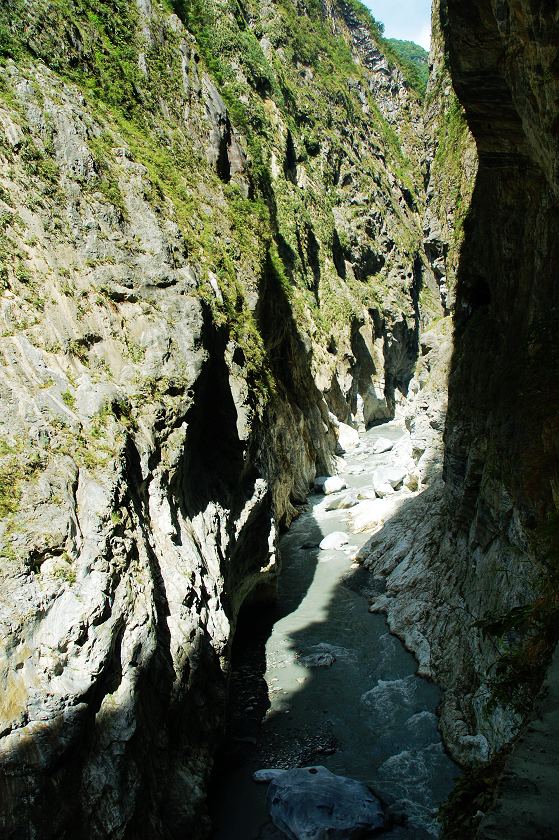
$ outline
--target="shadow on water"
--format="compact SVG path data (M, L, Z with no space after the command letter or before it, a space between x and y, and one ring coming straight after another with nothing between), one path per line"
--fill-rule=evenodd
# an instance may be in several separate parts
M231 655L231 669L226 729L223 741L217 754L210 792L210 812L215 813L220 811L220 803L232 773L247 771L247 762L254 753L261 734L264 719L270 708L268 685L264 678L267 666L266 646L275 625L291 613L296 611L305 597L313 581L318 561L318 547L322 534L317 523L313 523L308 530L306 540L299 546L305 561L299 566L298 585L283 597L281 580L279 597L273 599L269 596L261 600L257 597L247 598L239 613ZM301 516L308 516L306 509L301 507Z
M265 767L292 767L322 764L333 772L366 782L389 807L395 822L383 836L413 840L428 840L436 835L435 817L438 806L449 794L458 771L444 751L438 729L436 710L441 698L438 687L416 676L417 661L389 631L384 616L368 612L368 599L383 588L383 581L352 565L347 553L317 550L323 535L334 530L345 530L342 511L325 513L317 497L310 497L310 507L281 539L283 564L277 605L248 605L241 616L233 656L232 699L226 747L217 764L210 805L215 828L214 840L251 840L281 836L269 823L265 804L267 787L252 782L252 772ZM336 659L331 667L310 667L307 657L330 651Z

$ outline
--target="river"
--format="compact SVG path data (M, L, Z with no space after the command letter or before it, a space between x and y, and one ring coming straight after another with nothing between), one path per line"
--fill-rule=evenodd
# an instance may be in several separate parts
M416 675L417 661L390 632L383 616L368 611L368 599L383 584L350 560L371 534L349 534L350 545L340 550L320 550L317 543L334 531L347 531L348 510L326 511L327 499L321 494L312 494L308 506L280 541L282 563L277 602L247 609L241 614L233 652L230 714L227 738L217 764L211 800L216 840L250 840L285 837L270 824L265 805L266 787L252 782L252 773L260 768L323 765L335 773L364 781L388 806L397 823L382 835L393 839L426 840L438 836L437 809L450 793L459 770L443 750L436 713L441 694L435 685ZM381 437L398 442L407 432L397 423L388 423L363 433L358 447L344 456L347 466L344 476L350 488L360 491L371 485L371 472L377 467L391 464L392 454L372 455L373 444ZM317 653L336 659L330 667L310 667Z

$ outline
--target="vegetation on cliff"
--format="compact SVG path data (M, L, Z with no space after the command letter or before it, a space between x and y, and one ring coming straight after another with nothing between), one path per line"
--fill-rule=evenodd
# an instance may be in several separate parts
M421 260L423 185L418 101L395 62L386 59L378 26L358 2L171 2L167 0L8 0L0 6L0 347L3 363L0 393L1 555L3 633L0 660L1 762L40 719L42 748L4 809L0 830L17 832L22 824L48 826L53 836L97 822L99 833L162 837L161 819L189 837L203 832L203 791L222 713L227 653L237 605L260 576L274 574L276 525L292 517L318 469L333 469L334 433L325 394L347 412L359 389L373 391L372 405L389 416L397 387L406 388L417 343L417 298ZM21 645L42 633L48 642L20 660ZM80 717L64 723L67 740L60 746L59 720L78 709ZM126 784L128 808L115 807ZM129 788L130 773L139 772L142 784ZM91 750L74 750L87 737Z
M376 183L383 194L390 192L386 171L376 156L386 154L390 168L401 173L402 182L419 190L418 181L396 136L366 88L367 71L355 61L348 33L343 31L343 8L331 9L336 18L326 18L318 4L309 3L303 16L290 0L279 1L268 18L255 2L243 5L159 0L153 4L149 24L143 21L136 5L126 0L58 0L52 3L11 0L0 9L0 55L23 64L39 60L64 78L77 83L88 99L88 106L104 128L94 141L99 188L112 205L123 208L109 153L117 135L124 139L136 161L147 167L156 203L170 199L190 253L202 267L200 288L219 318L223 317L258 368L263 366L263 354L254 317L245 301L247 289L263 271L270 252L298 306L309 310L318 328L326 334L340 314L339 281L331 255L334 248L334 209L344 202L344 187L339 182L339 166L359 162L359 178L363 185ZM246 146L243 176L212 170L200 147L184 129L184 113L193 92L184 89L180 44L186 38L196 63L196 50L225 101L233 131ZM395 209L400 218L393 236L407 257L420 245L418 224L405 206ZM351 293L342 306L349 310L367 302L371 291L345 277ZM212 218L200 210L200 177L222 198L213 204ZM375 44L381 38L366 10L354 3ZM208 283L208 272L217 276L224 303L217 302ZM39 155L43 169L50 164L56 179L56 166L46 147ZM171 24L170 11L177 12L191 35ZM289 177L273 180L273 157ZM348 146L343 126L353 125L353 137ZM348 234L342 229L336 239L343 243ZM223 250L223 239L231 239L231 246Z
M412 41L395 39L386 39L386 43L393 52L399 59L407 74L408 79L414 88L424 97L426 91L429 77L429 54L424 48Z

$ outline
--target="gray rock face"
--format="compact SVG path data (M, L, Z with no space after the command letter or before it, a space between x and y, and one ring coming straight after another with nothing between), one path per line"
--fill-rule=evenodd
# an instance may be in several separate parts
M450 314L454 309L456 293L456 278L463 235L463 224L471 199L478 163L476 146L467 124L464 113L454 90L446 58L446 50L442 28L440 0L434 0L432 7L432 34L430 60L430 75L424 110L425 139L427 146L427 165L429 176L427 191L427 205L423 225L425 252L445 314Z
M384 827L384 818L382 806L365 785L352 779L334 775L324 767L317 766L279 772L275 771L271 780L267 796L268 809L274 823L290 840L353 840L370 835Z
M386 577L387 592L377 597L372 608L386 611L391 627L418 656L421 672L432 676L445 688L441 724L446 743L463 763L475 765L492 756L518 733L539 678L522 680L513 665L514 660L529 663L533 644L541 645L542 663L555 644L551 627L542 619L538 605L556 597L557 585L545 558L554 552L557 512L552 475L558 462L555 402L541 395L559 393L557 377L557 334L550 321L558 243L550 227L558 213L557 140L551 129L549 102L557 97L557 75L550 69L547 45L558 36L555 9L536 9L523 0L500 3L478 0L473 4L447 0L442 9L454 83L480 152L480 163L458 271L453 352L444 329L437 344L431 331L420 342L422 352L403 412L410 432L419 488L431 484L387 521L362 552L362 559L373 571ZM451 359L444 453L439 430L444 426L444 358ZM546 79L533 96L530 92L542 71ZM519 613L527 616L526 622L515 621ZM491 817L484 825L490 837Z
M248 56L221 49L228 82L223 91L213 78L195 38L164 3L123 1L117 18L31 0L0 6L0 28L30 60L3 62L0 98L0 583L0 835L7 837L150 840L172 836L202 837L209 831L204 792L224 713L229 652L239 606L255 586L275 586L277 529L292 519L316 476L336 473L336 435L329 411L347 425L391 416L413 373L417 349L416 265L420 226L404 185L384 152L386 128L373 107L376 90L395 127L418 118L417 102L397 86L400 72L376 56L365 26L354 40L344 17L332 10L334 25L359 61L344 80L351 114L313 76L313 67L290 66L280 53L268 60L278 18L274 3L263 3L246 30L223 3L205 3L215 20L217 44L233 32L252 47ZM274 71L278 59L299 94L287 104ZM324 103L332 128L327 143L319 130ZM415 133L405 129L406 147L421 148ZM261 53L252 26L266 30ZM420 193L419 167L406 166Z

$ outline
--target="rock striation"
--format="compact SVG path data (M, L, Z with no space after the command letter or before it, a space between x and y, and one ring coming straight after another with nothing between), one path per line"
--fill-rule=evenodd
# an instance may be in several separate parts
M276 532L292 519L317 474L337 480L337 452L355 444L354 426L393 416L405 397L418 355L421 288L432 283L422 249L423 182L415 163L422 155L419 103L398 69L383 57L378 31L361 6L330 2L323 14L313 2L196 3L119 0L57 2L10 0L0 8L0 544L0 803L0 833L7 838L114 838L201 837L209 832L204 793L223 720L230 646L238 610L248 594L272 590L277 569ZM441 306L426 299L425 317L439 313Z
M362 560L376 573L386 576L387 590L373 605L387 612L391 626L418 656L421 671L434 677L446 689L440 721L447 744L462 763L471 766L492 758L522 730L556 642L557 580L553 559L557 544L557 360L557 339L552 326L557 300L554 266L557 260L557 140L551 128L556 107L559 81L556 63L557 13L548 6L537 8L522 0L505 2L446 0L435 12L435 33L441 24L454 86L476 143L479 163L457 271L454 337L450 367L447 417L433 415L434 399L421 402L422 372L409 390L417 396L410 423L429 447L444 426L444 483L432 472L430 487L391 520L362 553ZM435 344L428 333L422 338L423 359L435 361ZM431 463L441 466L440 449L436 442Z
M473 766L492 757L519 732L556 642L557 594L558 359L556 266L558 261L557 15L551 4L514 0L435 1L432 74L424 113L403 72L385 52L379 26L356 0L208 0L56 0L5 0L0 14L0 828L6 839L204 837L209 831L205 791L226 705L229 655L238 612L245 599L271 593L278 570L277 532L292 520L314 482L328 495L343 488L340 456L358 445L357 429L398 415L410 433L390 457L397 469L378 471L372 487L325 503L348 508L353 531L377 531L359 558L387 583L373 603L445 691L441 722L446 742L462 764Z

